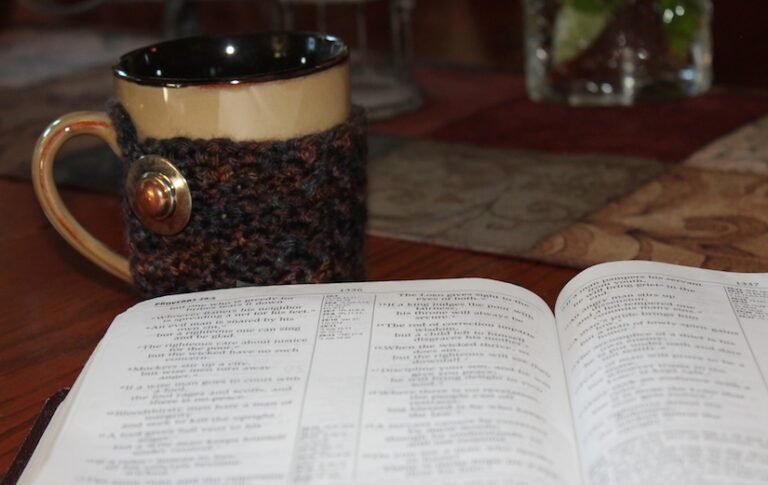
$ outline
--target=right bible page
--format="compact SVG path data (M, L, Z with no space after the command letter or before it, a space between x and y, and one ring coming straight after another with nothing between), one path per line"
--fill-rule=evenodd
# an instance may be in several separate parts
M635 261L597 265L581 273L563 289L556 305L557 326L569 388L583 473L587 485L722 484L768 484L768 275L729 273L648 262Z

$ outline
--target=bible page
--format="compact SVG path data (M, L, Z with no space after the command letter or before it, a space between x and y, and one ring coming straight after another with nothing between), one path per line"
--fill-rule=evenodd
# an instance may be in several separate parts
M486 280L444 280L438 281L359 283L234 289L166 297L143 302L116 318L63 407L67 412L55 435L45 437L47 455L22 477L21 483L102 484L389 483L435 483L580 484L574 434L553 316L544 301L522 288Z
M717 484L768 484L768 335L768 275L737 274L640 261L600 264L581 273L562 290L556 306L558 327L586 483L590 485Z

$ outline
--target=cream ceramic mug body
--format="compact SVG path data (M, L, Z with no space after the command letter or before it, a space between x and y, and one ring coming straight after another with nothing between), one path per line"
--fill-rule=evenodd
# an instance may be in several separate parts
M247 165L229 170L236 176L242 172L246 178L231 186L228 178L220 178L224 189L234 193L274 165L258 160L271 152L302 177L302 166L295 166L295 143L304 144L302 164L335 163L332 150L311 147L343 146L333 140L349 140L349 133L334 135L334 129L347 123L351 116L348 49L338 38L317 34L272 32L229 36L189 38L160 43L124 54L113 68L115 98L128 119L133 141L119 140L114 113L72 112L53 122L39 138L33 158L33 182L40 204L54 227L77 250L103 268L128 282L149 271L131 267L128 260L96 240L77 222L63 204L53 181L53 165L57 150L69 138L87 133L102 138L127 163L126 197L133 214L156 240L153 247L161 247L159 254L130 254L138 261L153 257L178 260L179 244L189 220L192 232L211 227L211 221L195 221L196 209L206 217L224 218L228 216L204 205L211 197L204 164L220 170L218 156L210 153L211 140L218 140L246 154ZM294 189L282 191L282 186L265 187L265 191L293 193L282 201L267 193L271 210L261 209L268 199L253 202L241 196L226 202L233 205L245 203L245 208L232 207L234 211L255 213L257 217L290 207L323 204L308 188L306 200L296 198ZM304 271L304 276L284 276L304 264L294 255L289 270L279 269L273 276L261 278L261 283L323 280L317 267ZM227 226L227 234L210 242L230 259L238 259L234 241L244 231ZM325 193L342 190L340 185L333 186L324 172L315 170L296 183L303 187L322 186ZM203 281L194 284L178 283L159 292L217 287L200 268L186 277ZM199 150L185 159L172 160L175 140L186 140ZM296 245L318 233L309 230L288 235L288 242L273 239L260 244ZM326 205L304 217L335 218ZM135 249L132 239L145 239L143 234L129 234L129 247ZM151 147L164 153L139 152L134 147ZM313 262L324 257L307 251L315 266L330 264ZM295 221L276 221L271 226L291 226ZM241 273L239 269L225 268L222 274ZM168 270L176 275L188 264ZM316 139L311 136L330 131L331 135ZM249 255L262 250L251 246ZM304 152L318 155L309 160ZM158 282L165 276L158 274L153 276ZM324 252L337 254L333 248ZM161 164L171 166L167 172Z

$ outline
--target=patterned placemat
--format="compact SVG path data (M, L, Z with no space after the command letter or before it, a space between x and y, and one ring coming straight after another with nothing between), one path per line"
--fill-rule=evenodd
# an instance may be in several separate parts
M680 166L673 168L656 179L586 218L543 240L527 253L526 257L577 267L583 267L605 261L635 259L660 261L723 270L746 272L768 272L768 176L705 170Z
M685 162L685 166L704 168L721 171L727 171L768 175L768 117L764 117L741 128L713 142L692 156Z
M518 255L533 248L540 240L563 229L662 172L665 166L652 160L615 156L589 155L559 155L540 152L493 149L428 140L415 140L403 143L383 154L371 158L369 174L369 231L373 234L441 244L456 247Z
M144 34L103 31L81 28L41 28L22 27L0 30L0 64L3 68L0 72L0 88L22 88L59 78L101 65L110 65L123 53L157 41L157 37Z

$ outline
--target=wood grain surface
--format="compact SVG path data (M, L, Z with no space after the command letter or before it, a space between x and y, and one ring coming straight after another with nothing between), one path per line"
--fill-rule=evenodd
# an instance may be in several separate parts
M87 261L67 245L46 220L34 197L30 183L0 179L0 324L0 474L5 473L46 398L61 388L72 385L80 370L115 316L139 300L132 289ZM368 277L372 280L435 278L474 276L510 281L526 287L543 297L552 306L560 290L577 271L554 266L468 251L448 249L430 245L370 237L368 247ZM87 229L113 247L124 250L119 199L113 195L80 191L63 191L62 195L69 208Z

